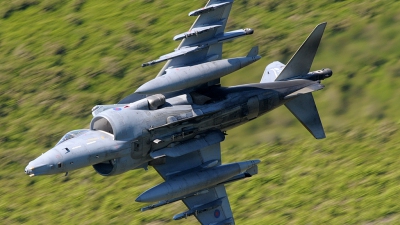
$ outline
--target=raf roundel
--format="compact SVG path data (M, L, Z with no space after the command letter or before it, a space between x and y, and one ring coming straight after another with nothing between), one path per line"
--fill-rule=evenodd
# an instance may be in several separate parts
M219 218L220 216L220 211L218 209L214 211L214 216L215 218Z

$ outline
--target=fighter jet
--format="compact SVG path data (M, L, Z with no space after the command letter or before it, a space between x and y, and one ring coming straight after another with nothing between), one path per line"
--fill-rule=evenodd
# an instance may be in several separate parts
M252 48L245 57L222 59L222 46L225 41L252 34L253 30L248 28L225 32L226 23L234 0L210 0L205 7L190 12L188 16L198 16L189 31L176 35L173 39L182 41L176 50L157 59L143 64L143 67L167 61L165 65L156 77L139 87L136 92L126 97L116 104L95 106L92 110L93 118L90 123L90 129L75 130L67 133L54 147L29 163L25 170L26 174L32 177L42 175L65 173L91 165L98 174L105 176L113 176L132 170L153 167L165 181L145 191L135 199L139 202L152 203L141 210L149 210L182 200L189 210L173 216L174 221L193 216L202 224L234 224L234 219L225 188L225 184L250 177L258 173L257 164L261 161L254 159L245 161L222 164L220 143L224 140L227 131L242 124L246 123L284 104L312 135L317 139L326 138L312 93L323 88L321 81L333 75L330 68L309 72L327 23L322 23L317 26L286 65L279 62L273 62L267 66L259 83L227 87L220 86L220 78L251 64L260 58L257 47Z

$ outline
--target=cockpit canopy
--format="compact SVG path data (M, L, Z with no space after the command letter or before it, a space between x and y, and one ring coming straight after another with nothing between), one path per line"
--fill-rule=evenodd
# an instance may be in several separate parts
M88 131L90 130L88 129L80 129L78 130L74 130L69 132L64 135L56 145L56 146L65 141L79 136Z

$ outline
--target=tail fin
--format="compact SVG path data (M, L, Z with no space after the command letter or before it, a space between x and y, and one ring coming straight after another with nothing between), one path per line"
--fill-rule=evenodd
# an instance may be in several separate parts
M326 23L320 23L313 31L289 61L286 66L278 61L274 62L268 65L265 70L261 82L263 83L286 80L298 76L305 75L309 72L316 53L326 25ZM318 111L315 104L313 96L311 92L323 88L322 84L308 87L304 90L301 90L286 97L293 99L284 104L289 110L316 139L320 139L325 138L325 134Z
M313 61L322 37L324 30L326 26L326 22L318 25L316 27L313 31L293 56L280 74L276 79L278 81L289 79L296 76L306 75L310 70Z
M325 28L327 23L322 23L317 26L306 40L298 50L280 74L276 79L277 81L289 79L293 77L307 74L310 70L311 66L317 50ZM297 96L292 100L284 104L291 112L303 125L316 139L322 139L326 137L320 118L318 111L316 107L312 93L306 93Z

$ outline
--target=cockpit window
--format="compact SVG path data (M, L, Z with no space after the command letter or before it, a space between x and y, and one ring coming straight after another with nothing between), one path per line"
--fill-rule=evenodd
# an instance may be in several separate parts
M88 129L80 129L78 130L74 130L69 132L64 135L56 145L56 146L65 141L79 136L88 131L90 130Z

